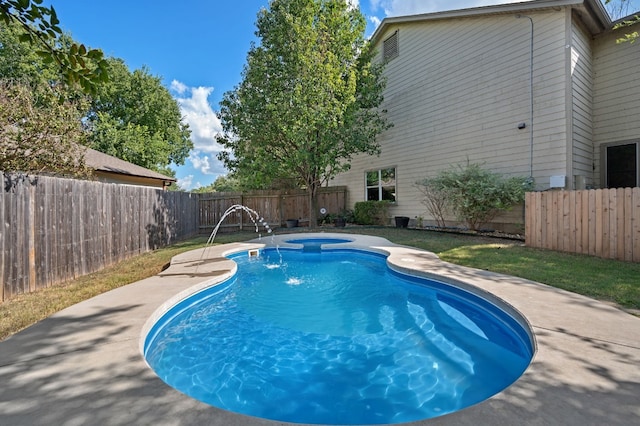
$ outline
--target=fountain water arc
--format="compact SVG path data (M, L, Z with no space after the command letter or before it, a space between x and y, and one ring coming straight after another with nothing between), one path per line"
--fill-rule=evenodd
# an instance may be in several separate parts
M239 204L235 204L228 208L222 216L218 222L216 226L212 232L207 242L207 246L212 244L219 229L221 225L228 216L233 213L239 210L246 212L251 220L255 227L256 233L259 232L259 226L263 226L267 232L267 233L271 234L272 230L269 225L260 214L256 211L243 205Z

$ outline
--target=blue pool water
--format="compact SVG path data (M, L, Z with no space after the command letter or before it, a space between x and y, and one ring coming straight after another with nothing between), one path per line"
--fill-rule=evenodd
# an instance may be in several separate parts
M515 381L529 365L534 350L529 335L519 322L498 307L475 295L450 285L397 273L388 268L384 256L352 250L309 251L265 249L255 258L243 253L231 257L239 264L235 278L199 293L175 305L153 326L145 341L145 356L149 364L166 383L198 400L230 411L280 421L319 424L393 424L440 416L475 404L501 391Z

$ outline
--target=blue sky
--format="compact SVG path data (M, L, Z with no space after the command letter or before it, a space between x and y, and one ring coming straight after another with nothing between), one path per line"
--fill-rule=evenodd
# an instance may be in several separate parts
M220 148L215 142L215 135L222 129L215 113L225 92L232 90L239 83L251 41L257 41L254 36L256 16L260 8L268 6L268 0L238 0L234 2L203 0L83 0L53 0L46 2L55 8L64 30L70 33L75 40L88 46L102 49L106 55L123 59L132 70L146 66L152 75L159 76L180 105L185 121L191 126L194 149L184 165L175 167L179 185L186 190L208 185L227 172L216 158ZM380 21L386 17L441 11L515 2L504 0L349 0L359 5L368 22L367 36L371 35Z

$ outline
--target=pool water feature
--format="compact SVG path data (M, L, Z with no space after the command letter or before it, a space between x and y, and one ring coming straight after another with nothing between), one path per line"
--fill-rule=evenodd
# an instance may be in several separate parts
M287 240L284 242L291 244L297 244L302 245L302 250L306 252L320 252L323 245L341 244L348 243L352 242L353 240L342 238L332 238L326 237L324 238L302 238Z
M238 272L233 278L190 297L171 308L150 330L144 346L146 361L166 383L203 402L234 412L281 421L322 424L393 424L436 417L473 405L499 392L518 379L532 359L533 345L530 336L521 323L498 306L474 294L450 285L394 272L386 264L386 256L356 250L336 249L314 252L282 248L261 250L259 257L249 257L246 252L230 256L238 265Z
M332 238L326 237L328 238L307 238L293 239L285 240L286 243L308 245L314 245L333 244L351 243L353 240L342 238Z

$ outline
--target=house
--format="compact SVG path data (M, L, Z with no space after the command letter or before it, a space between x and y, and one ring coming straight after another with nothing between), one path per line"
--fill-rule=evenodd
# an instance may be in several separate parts
M427 225L431 222L415 182L456 165L471 162L506 176L532 176L537 190L558 188L573 189L640 185L640 72L640 44L615 43L625 30L617 30L599 0L543 0L384 19L372 37L372 42L379 52L379 60L385 62L386 88L383 106L394 126L379 136L382 154L378 157L360 155L353 159L351 170L336 177L332 184L348 186L348 206L367 199L391 199L394 203L390 214L413 217L423 216ZM523 223L522 208L495 219L494 229L512 228Z
M97 180L104 182L145 186L167 189L176 179L128 162L90 148L86 148L85 161L86 165L93 169Z

